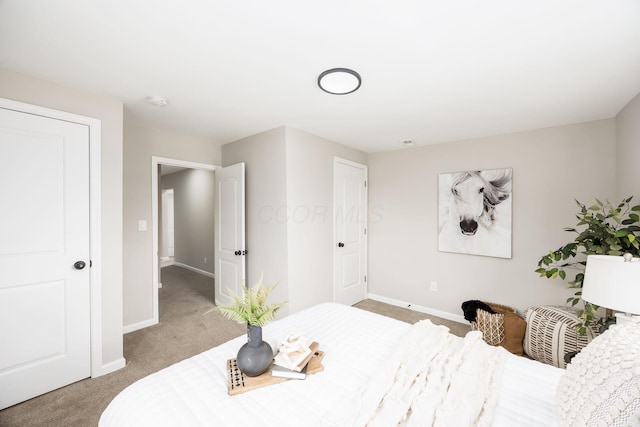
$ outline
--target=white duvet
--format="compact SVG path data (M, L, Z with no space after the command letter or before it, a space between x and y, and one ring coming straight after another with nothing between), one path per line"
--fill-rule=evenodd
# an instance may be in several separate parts
M112 401L101 416L99 427L156 426L389 426L397 424L447 426L481 425L502 426L556 426L553 398L561 370L515 356L484 344L477 333L471 333L464 339L450 335L445 327L436 326L427 321L413 325L358 309L327 302L266 325L263 332L263 339L282 341L290 332L300 334L319 342L324 353L324 370L301 381L293 380L232 396L227 393L226 360L234 357L246 338L242 336L141 379L124 390ZM509 393L500 392L506 383Z

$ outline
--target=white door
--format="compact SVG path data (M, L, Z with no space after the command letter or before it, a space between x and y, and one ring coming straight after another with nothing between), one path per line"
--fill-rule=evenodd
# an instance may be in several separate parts
M366 298L367 289L366 280L367 256L367 239L366 235L367 221L367 190L366 186L367 174L367 166L345 160L336 158L334 162L334 300L344 304L352 305Z
M245 275L245 166L243 162L228 167L215 169L216 189L215 241L215 302L219 305L229 304L232 295L228 291L236 295L240 295Z
M84 125L0 108L0 181L2 185L2 207L0 217L0 408L1 409L90 376L89 173L89 127Z

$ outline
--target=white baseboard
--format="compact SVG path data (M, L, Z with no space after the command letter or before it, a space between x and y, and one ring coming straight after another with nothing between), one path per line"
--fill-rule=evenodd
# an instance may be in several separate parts
M215 278L215 274L193 267L182 263L176 262L174 262L174 265L177 266L187 269L206 276L213 278Z
M366 296L370 299L381 302L396 306L410 309L419 312L443 318L449 320L468 325L470 323L463 317L465 316L450 313L427 307L411 304L411 303L393 299L370 293Z
M93 378L108 374L116 371L125 367L126 365L126 360L123 358L121 358L116 360L103 365L102 364L101 372L92 375Z
M157 324L158 322L153 319L148 319L143 321L128 325L123 326L123 333L125 334Z

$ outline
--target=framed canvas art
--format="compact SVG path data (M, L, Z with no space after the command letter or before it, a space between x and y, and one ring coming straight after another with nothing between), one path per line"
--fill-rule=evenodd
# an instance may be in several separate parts
M512 168L497 169L439 174L438 180L439 202L439 231L438 246L440 251L505 258L511 258L512 226Z

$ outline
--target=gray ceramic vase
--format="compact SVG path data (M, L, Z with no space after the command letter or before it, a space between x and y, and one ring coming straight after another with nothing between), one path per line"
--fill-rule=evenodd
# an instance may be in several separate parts
M247 325L247 333L248 341L239 350L237 356L237 365L242 373L250 377L258 376L265 372L269 367L273 359L273 352L271 346L262 339L262 328L258 326Z

